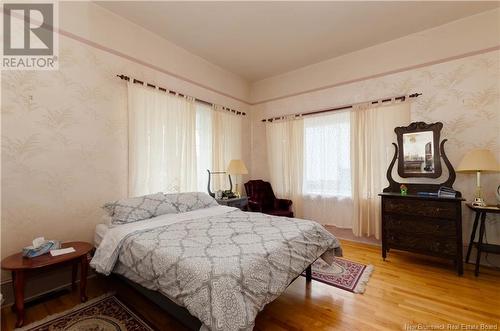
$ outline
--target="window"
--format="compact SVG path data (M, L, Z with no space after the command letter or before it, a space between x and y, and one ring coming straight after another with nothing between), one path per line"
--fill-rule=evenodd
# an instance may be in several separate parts
M223 107L216 106L212 107L196 102L192 97L181 97L170 94L129 82L128 87L129 135L129 196L137 196L157 192L187 192L198 191L205 192L208 179L207 169L224 170L231 159L241 157L241 148L242 116L237 116L218 109Z
M316 117L308 117L304 119L304 160L303 193L307 195L336 196L351 196L351 176L350 153L350 112L336 112L332 114Z

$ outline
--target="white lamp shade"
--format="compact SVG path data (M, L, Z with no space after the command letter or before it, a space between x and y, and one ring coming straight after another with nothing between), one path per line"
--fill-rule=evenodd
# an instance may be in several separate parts
M500 171L500 168L492 152L486 149L477 149L468 152L463 158L458 167L456 172L473 172L482 171L493 172Z
M230 162L227 169L227 173L233 175L241 175L248 174L248 170L246 166L242 160L234 159L230 161Z

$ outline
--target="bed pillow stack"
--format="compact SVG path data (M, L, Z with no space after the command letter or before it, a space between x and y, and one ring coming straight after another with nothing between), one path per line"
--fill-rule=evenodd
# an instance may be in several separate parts
M103 208L111 219L111 225L117 225L135 222L151 218L159 215L186 212L218 205L216 201L207 194L199 192L170 194L165 194L161 193L150 194L142 196L123 199L104 204Z

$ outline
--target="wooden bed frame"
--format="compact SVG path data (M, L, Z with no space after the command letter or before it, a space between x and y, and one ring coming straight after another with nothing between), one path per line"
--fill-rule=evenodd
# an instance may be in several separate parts
M157 305L189 329L189 330L198 331L202 325L201 321L195 317L191 315L187 309L178 305L160 292L148 289L136 283L121 275L113 274L113 277L117 277L126 283L131 286L148 299ZM312 274L311 263L305 270L306 282L310 283L312 279ZM289 285L300 276L300 275L291 281Z

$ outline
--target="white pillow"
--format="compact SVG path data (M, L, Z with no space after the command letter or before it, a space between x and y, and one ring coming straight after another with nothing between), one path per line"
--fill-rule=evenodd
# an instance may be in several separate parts
M151 218L159 215L186 212L209 207L218 206L216 200L207 194L200 192L192 192L188 193L182 193L168 194L158 193L119 200L105 204L103 208L111 219L110 226L135 222Z
M179 212L186 212L209 207L218 206L216 200L206 193L198 192L189 192L187 193L183 193L165 194L165 201L173 205L175 209Z
M160 215L170 213L176 213L177 209L170 203L166 201L163 193L156 193L147 195L119 200L105 204L103 208L112 219L112 225L130 223L154 217Z

